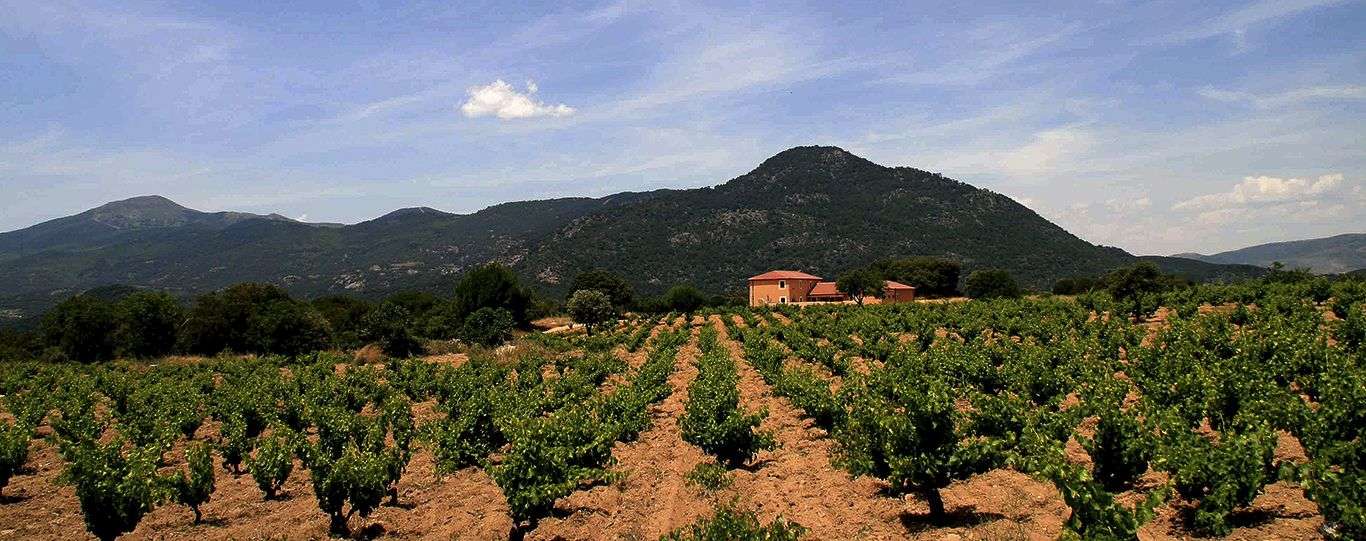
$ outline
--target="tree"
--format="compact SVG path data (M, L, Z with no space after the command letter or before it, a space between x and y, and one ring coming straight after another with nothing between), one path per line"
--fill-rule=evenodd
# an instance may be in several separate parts
M621 277L607 270L595 269L578 274L574 279L570 288L567 298L571 298L575 292L582 290L597 290L607 295L610 299L612 305L618 309L623 309L631 305L634 296L631 286Z
M1057 280L1052 288L1052 293L1059 295L1077 295L1089 292L1099 288L1103 285L1095 279L1090 277L1067 277Z
M1157 295L1166 289L1174 278L1163 275L1160 269L1152 262L1144 261L1130 267L1116 269L1105 277L1106 289L1120 306L1124 307L1125 311L1137 319L1141 319L1155 311L1158 303Z
M874 263L870 268L878 273L882 278L914 286L918 296L952 296L956 294L962 266L954 260L925 256L893 260L885 260Z
M591 337L595 326L610 320L614 318L616 314L611 300L608 295L601 291L593 289L584 289L573 292L566 305L566 309L574 321L585 325Z
M290 299L272 301L263 307L249 319L248 338L245 351L259 353L275 353L292 356L330 348L331 342L331 332L326 319L308 304Z
M492 263L474 269L465 274L455 288L454 301L459 313L467 317L481 308L500 308L510 313L515 323L519 325L526 323L526 315L531 297L522 287L517 277L511 270L497 263Z
M680 312L690 313L700 308L706 304L707 300L705 296L696 288L690 285L683 284L675 286L666 292L663 299L663 303L667 309Z
M495 346L507 341L510 337L515 326L512 314L507 310L501 308L485 307L477 310L465 319L460 335L462 339L470 343L488 346Z
M422 351L424 346L414 333L414 323L410 312L400 304L388 301L364 317L362 325L363 330L361 336L365 342L378 344L385 354L393 357L406 358Z
M180 303L171 295L160 292L137 292L123 298L117 305L119 324L117 335L118 348L125 355L140 358L149 358L163 356L172 352L176 345L179 327L184 318L184 310Z
M859 305L863 304L866 295L879 293L882 289L884 281L875 271L864 269L847 272L837 279L837 289L846 295L854 299Z
M82 295L68 298L45 314L41 328L47 346L58 348L69 359L87 362L107 360L114 356L118 323L116 311L113 305L107 301Z
M965 284L965 294L969 297L976 299L1007 298L1019 298L1023 292L1012 276L1006 270L992 269L985 269L972 272Z
M343 349L355 349L364 345L361 336L365 329L364 320L366 316L377 308L371 303L354 297L343 295L333 295L315 299L310 303L328 322L332 330L333 340L336 347Z

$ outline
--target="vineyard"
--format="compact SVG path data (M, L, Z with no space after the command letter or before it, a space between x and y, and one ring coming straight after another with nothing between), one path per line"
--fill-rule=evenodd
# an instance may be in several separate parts
M502 348L362 364L342 354L164 359L154 362L0 364L0 539L116 539L414 538L451 539L876 539L1366 539L1366 448L1366 308L1360 288L1323 291L1291 283L1196 287L1120 303L1101 293L1065 298L713 311L631 319L592 335L530 335Z

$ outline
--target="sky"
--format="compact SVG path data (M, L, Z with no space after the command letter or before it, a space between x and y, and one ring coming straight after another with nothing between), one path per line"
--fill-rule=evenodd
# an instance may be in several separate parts
M1366 231L1366 0L1265 0L1249 2L759 2L751 5L655 2L232 2L112 2L0 0L0 193L0 231L16 229L127 197L159 193L191 208L283 214L300 220L354 223L411 205L468 213L498 202L719 184L747 172L772 155L796 145L836 145L883 165L916 167L1006 194L1088 241L1143 254L1210 253L1266 242Z

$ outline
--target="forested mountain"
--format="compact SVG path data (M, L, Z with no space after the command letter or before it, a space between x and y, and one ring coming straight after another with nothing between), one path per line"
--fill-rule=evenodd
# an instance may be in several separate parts
M467 268L493 260L510 266L545 294L560 294L577 272L600 267L622 274L642 293L655 293L677 283L691 283L715 293L740 291L747 276L775 268L792 268L827 276L882 258L935 254L961 260L965 272L988 267L1006 268L1026 285L1045 289L1058 277L1098 274L1136 259L1118 248L1096 246L1078 238L1007 197L925 171L880 166L834 147L797 147L774 156L749 173L715 187L509 203L463 215L422 208L404 209L355 225L307 224L275 215L197 212L155 195L116 202L79 214L0 235L0 314L32 314L68 295L107 284L123 284L193 294L244 281L271 282L307 297L336 292L377 297L400 289L442 289ZM1177 273L1195 261L1158 261ZM1247 269L1216 267L1215 275L1238 275Z
M1243 264L1265 267L1277 261L1291 268L1307 268L1316 273L1343 273L1366 267L1366 233L1338 235L1324 238L1270 243L1209 255L1195 254L1180 254L1176 256L1220 264Z

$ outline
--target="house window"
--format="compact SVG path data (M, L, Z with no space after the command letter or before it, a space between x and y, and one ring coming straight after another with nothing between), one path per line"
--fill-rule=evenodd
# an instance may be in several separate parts
M784 289L786 288L786 284L785 280L780 280L779 283L779 287L780 289Z
M787 302L787 297L783 296L785 297L780 297L780 304L786 304Z

